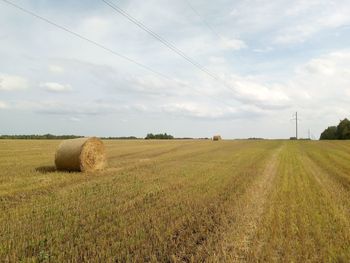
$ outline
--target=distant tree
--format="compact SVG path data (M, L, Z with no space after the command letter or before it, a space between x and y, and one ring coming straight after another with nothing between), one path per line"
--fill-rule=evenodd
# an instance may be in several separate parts
M342 140L346 140L350 139L350 122L349 120L345 118L344 120L340 121L339 125L337 126L336 135L337 139Z
M339 126L332 126L328 127L325 131L321 133L320 140L349 140L350 138L350 122L349 120L345 118L343 121L342 119L338 125Z
M166 134L168 133L160 134L154 134L150 133L144 138L147 139L173 139L175 138L171 135Z
M109 136L111 137L100 137L100 139L105 140L134 140L138 139L137 137L133 136L125 136L117 137L113 137Z
M337 138L337 127L335 126L331 126L326 129L326 130L321 133L320 140L336 140Z
M144 138L147 139L156 139L153 137L155 137L152 133L148 133L146 137Z

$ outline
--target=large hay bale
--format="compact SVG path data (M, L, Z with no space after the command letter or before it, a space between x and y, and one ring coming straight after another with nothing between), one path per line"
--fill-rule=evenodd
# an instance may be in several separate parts
M222 139L220 135L214 135L213 137L213 141L218 141Z
M83 138L64 140L59 146L56 152L55 159L55 163L57 170L74 171L83 171L81 172L99 170L104 168L106 164L106 159L105 148L103 142L99 139L95 137L89 138Z

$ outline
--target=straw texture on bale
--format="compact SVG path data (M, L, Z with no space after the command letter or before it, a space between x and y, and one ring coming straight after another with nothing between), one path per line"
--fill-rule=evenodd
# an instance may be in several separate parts
M222 139L220 135L214 135L213 137L213 141L218 141Z
M99 170L103 169L106 165L106 157L105 148L103 142L99 139L95 137L91 137L89 138L83 138L64 140L59 146L56 152L55 159L55 163L57 170L74 171L83 171L81 172Z

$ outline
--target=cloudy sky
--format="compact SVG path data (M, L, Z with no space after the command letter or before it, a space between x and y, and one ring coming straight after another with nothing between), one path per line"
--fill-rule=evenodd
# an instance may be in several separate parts
M14 3L109 49L112 53L25 13L0 0L0 134L41 134L45 133L108 136L144 136L149 132L165 132L178 136L204 137L219 133L225 138L263 137L270 138L287 138L294 135L294 124L291 120L294 111L298 111L300 118L300 135L306 137L309 129L316 138L325 127L338 123L340 119L350 116L350 2L346 0L235 0L177 0L109 0L135 18L186 55L191 61L206 69L200 70L100 0L78 1L30 0L10 0ZM149 70L117 56L115 52L146 66Z

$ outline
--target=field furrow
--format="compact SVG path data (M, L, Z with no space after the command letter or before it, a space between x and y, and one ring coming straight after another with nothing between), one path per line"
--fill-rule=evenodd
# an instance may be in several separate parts
M235 202L239 212L234 222L225 230L225 234L218 244L218 252L212 255L210 261L214 261L239 262L247 260L247 255L251 247L252 242L257 230L262 214L264 211L268 195L272 188L277 169L279 162L279 155L283 147L283 145L274 151L267 163L266 166L262 172L240 199Z
M349 261L349 223L338 203L331 195L329 186L327 185L316 167L311 164L306 153L306 145L301 145L297 143L290 143L281 154L281 162L277 174L277 179L275 187L269 198L270 202L263 216L262 223L258 228L258 232L255 242L255 248L250 251L250 256L248 261L260 261L275 262L286 261L299 262L310 261L314 262L327 261Z

